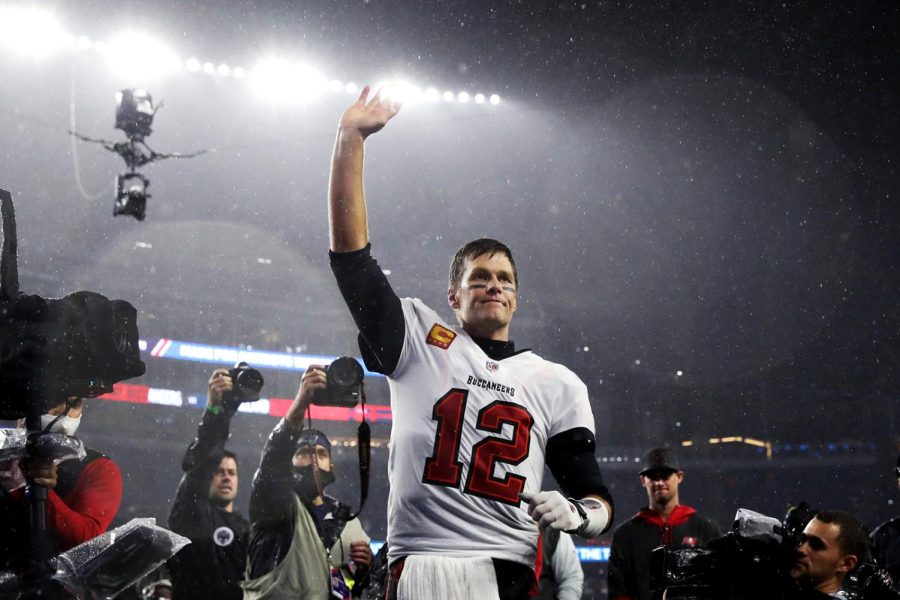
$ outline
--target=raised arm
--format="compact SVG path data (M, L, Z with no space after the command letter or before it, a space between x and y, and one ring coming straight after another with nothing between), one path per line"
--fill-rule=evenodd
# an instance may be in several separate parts
M346 110L341 117L332 160L328 201L329 209L330 247L333 252L344 253L364 249L368 243L367 219L363 183L364 143L367 137L383 128L386 124L400 110L400 103L382 96L380 90L369 99L371 87L367 85L363 89L357 101Z
M291 532L293 527L292 519L294 502L292 458L303 427L303 417L317 389L324 389L326 380L324 365L309 365L301 379L301 383L294 400L284 417L274 428L268 439L261 458L260 466L255 475L252 486L249 510L251 522L254 528L273 529L282 529Z

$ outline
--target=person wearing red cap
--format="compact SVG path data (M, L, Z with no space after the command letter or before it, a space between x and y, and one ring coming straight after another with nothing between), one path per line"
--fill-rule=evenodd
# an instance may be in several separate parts
M683 482L685 475L673 450L669 448L653 448L644 455L640 476L640 480L647 493L649 505L615 530L612 541L608 575L609 597L614 600L650 600L655 597L649 588L649 570L650 556L653 549L663 545L673 548L702 546L721 534L715 523L699 515L694 508L679 503L679 485Z

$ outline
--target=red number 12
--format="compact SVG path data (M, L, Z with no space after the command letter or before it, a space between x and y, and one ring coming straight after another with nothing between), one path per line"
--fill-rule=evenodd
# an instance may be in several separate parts
M495 464L499 463L517 465L528 457L530 446L530 431L534 421L529 412L522 406L504 401L496 401L481 409L477 417L476 428L490 433L501 433L504 424L509 424L513 427L511 439L490 435L473 445L470 466L462 492L514 505L520 504L519 495L524 488L525 476L507 473L502 477L493 476ZM429 484L456 487L460 484L463 465L458 459L468 394L467 390L452 388L434 404L432 417L438 424L432 455L426 459L422 481Z

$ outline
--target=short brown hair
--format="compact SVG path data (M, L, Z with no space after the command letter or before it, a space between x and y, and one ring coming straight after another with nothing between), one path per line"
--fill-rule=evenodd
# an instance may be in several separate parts
M860 562L867 560L869 552L869 538L868 533L862 524L851 514L841 511L821 511L816 514L814 518L824 523L836 525L840 530L836 541L843 554L856 556Z
M513 268L514 283L518 288L519 280L517 269L509 247L497 240L488 238L481 238L470 242L461 247L456 253L451 262L449 272L449 287L458 288L460 284L467 262L485 254L495 254L500 253L506 256Z
M235 463L236 467L239 466L237 455L233 452L228 450L223 450L222 457L220 460L220 464L222 459L228 458L232 459Z

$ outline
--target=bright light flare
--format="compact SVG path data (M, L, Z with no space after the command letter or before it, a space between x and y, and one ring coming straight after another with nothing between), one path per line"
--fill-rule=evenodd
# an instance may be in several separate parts
M104 46L102 52L109 66L119 75L138 82L144 82L180 69L182 64L180 59L167 45L156 39L141 33L133 32L125 32Z
M257 96L266 101L278 104L304 104L328 90L328 80L315 69L302 63L293 63L283 59L273 58L262 61L256 65L249 75L249 80L252 87Z
M72 36L66 33L53 15L46 11L34 8L0 7L0 43L18 53L22 55L39 59L50 55L72 40Z
M383 97L387 98L407 104L419 102L423 99L424 94L420 87L411 84L403 81L389 81L379 84L377 87Z
M500 96L496 94L492 94L489 99L490 104L492 105L496 105L500 104L501 98L500 100Z

